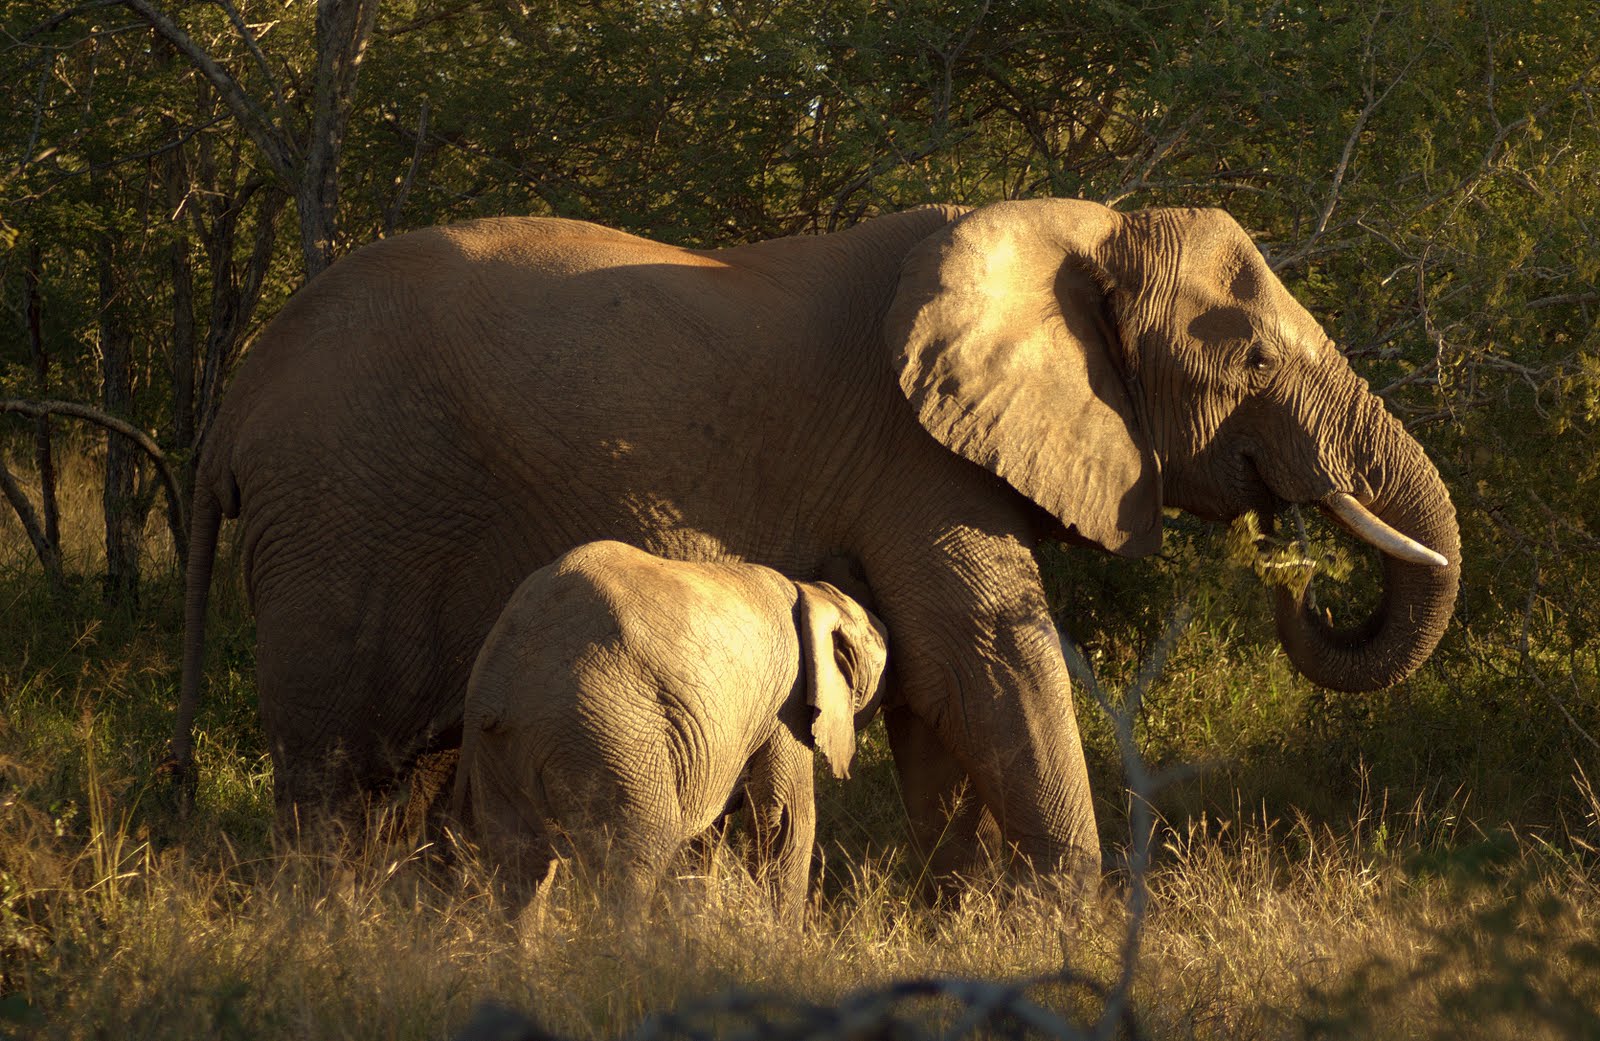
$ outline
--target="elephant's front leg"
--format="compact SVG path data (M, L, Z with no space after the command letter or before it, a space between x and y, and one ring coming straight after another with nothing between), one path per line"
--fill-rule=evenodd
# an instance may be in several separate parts
M750 818L760 872L772 892L780 916L793 922L800 919L807 895L816 821L812 751L794 736L787 726L780 725L770 739L752 756L747 787Z
M1098 835L1066 665L1022 516L1000 515L985 522L942 525L924 539L901 538L881 554L863 555L867 576L888 627L897 710L890 717L890 735L914 831L936 869L970 870L978 859L984 820L991 816L1007 846L1020 852L1036 870L1051 874L1099 869ZM987 813L950 806L965 779Z
M965 770L937 737L932 728L908 708L898 704L884 711L885 725L915 848L926 866L925 877L934 889L982 874L1000 848L1001 838L994 818L978 796Z

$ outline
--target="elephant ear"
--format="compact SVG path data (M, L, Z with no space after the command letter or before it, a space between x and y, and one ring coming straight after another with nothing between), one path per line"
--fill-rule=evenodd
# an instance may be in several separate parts
M868 711L876 704L885 657L882 630L871 625L865 610L830 585L818 582L798 584L797 618L806 704L815 711L811 723L812 740L836 778L847 778L855 747L857 710Z
M907 258L884 329L900 384L924 428L946 447L995 474L1083 536L1121 555L1140 556L1159 548L1161 533L1159 466L1127 386L1129 363L1110 300L1117 281L1107 260L1108 246L1120 232L1122 217L1104 206L1075 199L1005 202L975 210L926 239Z

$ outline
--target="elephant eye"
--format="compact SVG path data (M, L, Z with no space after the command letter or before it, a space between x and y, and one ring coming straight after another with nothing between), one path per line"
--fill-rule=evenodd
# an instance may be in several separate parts
M1272 361L1270 354L1259 344L1252 344L1249 348L1246 355L1246 365L1251 371L1262 372L1271 367Z

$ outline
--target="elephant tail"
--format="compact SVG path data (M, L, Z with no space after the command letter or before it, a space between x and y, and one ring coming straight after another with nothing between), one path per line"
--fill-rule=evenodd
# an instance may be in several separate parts
M194 498L185 582L185 621L179 698L168 755L163 768L171 773L179 788L180 808L186 812L191 802L195 780L193 762L193 725L200 701L205 632L211 580L223 509L216 496L202 485L198 485Z

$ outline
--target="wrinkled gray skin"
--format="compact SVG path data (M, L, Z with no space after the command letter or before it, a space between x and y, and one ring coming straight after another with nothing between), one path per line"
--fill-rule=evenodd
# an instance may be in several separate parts
M878 708L887 647L882 625L830 583L793 582L765 566L668 561L620 543L604 541L580 546L534 574L516 590L483 644L468 684L453 813L466 820L489 857L522 885L543 881L565 843L595 881L621 890L623 906L641 907L678 849L718 819L747 767L746 793L756 848L780 911L793 918L803 907L815 834L812 749L820 751L835 777L847 777L858 727L867 725Z
M1433 465L1266 266L1249 237L1220 210L1152 210L1121 214L1084 201L1037 199L965 211L937 206L875 219L845 232L697 253L565 220L498 219L427 230L378 242L344 258L296 295L247 355L205 443L195 501L183 686L175 750L182 769L198 687L205 604L219 516L235 516L257 631L257 680L281 807L386 783L423 751L457 742L469 665L516 580L581 542L614 537L676 560L746 559L803 579L836 552L858 562L891 634L895 670L885 718L914 834L938 873L968 864L985 811L1034 867L1050 872L1099 854L1095 821L1065 667L1032 549L1063 531L1127 557L1158 548L1163 505L1218 519L1348 492L1384 521L1449 558L1445 568L1388 560L1384 597L1369 618L1344 631L1283 593L1278 628L1289 657L1316 683L1354 691L1396 682L1427 659L1453 611L1460 554L1454 509ZM945 812L969 780L974 794L950 821Z

